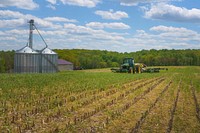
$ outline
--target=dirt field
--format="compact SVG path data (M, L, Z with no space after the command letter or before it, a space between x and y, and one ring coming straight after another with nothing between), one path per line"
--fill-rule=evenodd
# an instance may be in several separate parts
M46 84L52 80L47 79L40 84L40 89L36 86L25 84L6 87L2 80L7 80L8 83L10 79L21 78L14 75L1 77L2 84L3 86L0 91L1 98L0 107L0 131L7 132L92 132L105 132L109 133L124 132L150 132L166 132L195 133L200 131L200 74L200 67L170 67L168 71L154 74L135 74L137 75L111 73L104 70L69 72L53 75L57 77L51 85ZM27 78L37 77L37 75L32 75L33 77L24 76L24 82L28 82ZM35 84L42 81L36 80ZM76 78L66 78L71 76Z

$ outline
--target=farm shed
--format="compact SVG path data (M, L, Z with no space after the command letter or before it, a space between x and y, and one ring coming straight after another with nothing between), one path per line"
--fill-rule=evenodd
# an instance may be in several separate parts
M58 59L58 70L60 71L73 70L74 68L73 63L70 62L62 59Z

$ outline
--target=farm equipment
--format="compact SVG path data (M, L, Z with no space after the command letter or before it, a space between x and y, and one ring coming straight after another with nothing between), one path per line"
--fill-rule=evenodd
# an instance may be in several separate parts
M168 70L168 68L158 68L160 67L156 68L150 67L149 68L143 63L134 63L134 59L132 58L125 58L124 57L123 62L120 68L112 68L111 70L112 72L125 73L152 73L159 72L161 70Z

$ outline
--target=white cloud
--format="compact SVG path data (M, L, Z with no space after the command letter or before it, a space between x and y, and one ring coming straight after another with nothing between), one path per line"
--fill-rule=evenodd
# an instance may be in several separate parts
M152 5L150 9L145 12L145 17L147 18L163 20L172 21L181 22L185 22L200 23L200 9L193 8L191 9L187 9L183 7L179 7L172 5L171 5L164 3L158 3L160 4Z
M21 9L31 10L35 9L39 7L39 5L32 0L1 0L0 3L0 7L5 7L14 6Z
M49 4L45 7L51 8L52 10L56 10L56 7L51 4Z
M0 40L3 41L15 41L18 40L14 37L0 37Z
M0 18L4 19L5 18L20 18L24 16L22 13L9 10L0 10Z
M189 33L194 32L194 31L181 27L182 28L180 28L169 26L170 27L166 26L160 25L159 26L155 26L149 29L152 31L163 32L181 32L179 33L184 32L188 32L186 33L191 32Z
M57 2L57 0L45 0L50 3L49 4L45 6L47 7L53 9L51 10L56 10L56 7L55 6Z
M55 5L59 5L57 4L58 2L59 1L63 4L66 5L68 5L78 6L91 8L93 7L97 7L95 6L103 0L46 0L46 1L50 3L45 7L48 7L54 10L56 9Z
M191 41L200 41L200 34L199 34L195 31L188 29L182 27L180 28L169 26L169 27L161 25L159 26L155 26L151 28L150 27L150 31L154 31L159 32L159 36L164 40L170 40L175 42L179 42L178 41L183 43Z
M89 27L73 24L65 23L62 29L53 29L53 28L46 30L40 30L40 32L46 41L50 48L60 48L58 49L67 48L75 48L82 49L80 48L91 49L110 50L114 51L125 52L137 51L143 49L170 49L174 48L178 49L195 48L200 48L199 44L200 40L200 34L190 29L167 26L159 25L161 26L155 26L149 29L149 31L142 30L138 30L135 34L131 35L123 34L112 32L107 32L103 30L99 30L93 29ZM18 49L22 47L26 44L28 37L28 30L19 29L12 30L1 32L2 36L0 38L2 42L0 46L0 50L4 47L12 49ZM43 47L43 43L41 39L37 40L37 35L34 35L34 48L39 49ZM13 40L15 42L13 45Z
M64 24L64 28L75 28L77 26L75 24L67 23L69 24Z
M0 20L0 28L12 28L17 26L21 26L25 24L25 23L24 19L13 19L11 20Z
M54 5L55 3L56 5L57 0L45 0L48 2Z
M85 25L88 27L100 29L106 28L115 29L130 29L130 26L127 25L123 23L116 23L118 22L112 23L105 23L95 22L91 22Z
M100 4L101 0L59 0L64 4L73 5L78 6L89 7L90 8L95 7L99 2Z
M0 22L0 26L3 28L10 28L23 26L27 25L27 23L30 19L34 19L37 26L38 24L40 27L44 27L49 28L49 27L57 29L55 28L61 28L63 27L57 24L54 24L50 21L42 19L32 15L28 14L21 14L23 13L7 10L0 10L0 18L2 18Z
M3 36L5 33L2 31L0 31L0 36Z
M139 30L131 37L126 38L123 42L123 48L121 45L121 49L125 48L126 46L126 50L133 51L135 51L143 49L189 49L193 48L198 49L200 48L199 41L200 43L200 33L198 33L195 31L189 29L176 27L168 26L170 27L161 25L159 26L155 26L151 28L150 29L149 31Z
M47 21L58 22L77 22L77 20L64 18L65 17L48 17L43 19Z
M7 35L11 34L16 35L26 35L26 37L29 33L29 31L24 29L25 30L20 30L22 29L18 30L20 29L15 29L11 30L5 31L5 36L7 33Z
M135 34L117 33L112 30L106 30L109 29L130 29L131 27L123 23L109 23L91 22L84 25L79 25L73 22L69 19L62 17L54 17L40 18L29 14L25 14L8 10L0 10L0 26L3 30L0 31L0 49L5 50L19 49L26 45L28 40L28 36L29 30L27 20L34 19L37 27L50 48L76 48L80 49L83 48L88 49L113 50L111 51L128 52L135 51L143 49L164 49L162 48L169 49L175 48L176 49L196 48L200 48L199 41L200 43L200 33L193 30L182 27L177 27L160 25L152 27L148 30L138 29ZM44 47L44 45L41 39L38 35L36 31L34 31L34 49L40 49Z
M114 12L113 10L107 11L103 11L99 10L94 13L98 15L99 15L104 19L121 20L120 19L124 18L128 18L129 17L127 13L122 11L118 11Z
M139 4L140 3L158 3L162 2L175 1L183 1L181 0L120 0L120 4L124 6L135 6Z
M0 45L0 49L9 50L15 49L19 49L25 45L26 45L28 38L28 30L29 30L27 21L30 18L35 20L35 23L43 37L46 41L50 48L80 48L95 49L93 48L100 49L105 49L108 45L119 44L120 41L124 40L124 38L121 34L117 33L107 32L103 30L95 29L93 29L90 27L78 25L71 23L67 23L68 19L60 17L49 17L44 19L36 17L32 15L28 14L23 14L19 12L16 12L8 10L5 10L1 11L0 9L0 16L4 16L0 21L0 26L5 29L0 34L1 34L0 41L2 42ZM36 31L34 31L34 48L37 49L41 49L42 46L43 48L43 43L39 37ZM114 27L117 28L121 27L114 23ZM13 39L16 39L14 44ZM13 28L10 31L9 28Z

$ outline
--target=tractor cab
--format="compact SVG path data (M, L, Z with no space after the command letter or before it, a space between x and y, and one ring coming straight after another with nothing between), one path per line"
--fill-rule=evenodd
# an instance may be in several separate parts
M121 72L129 72L129 73L133 72L134 68L134 59L132 58L124 58L123 60L123 64L121 66Z

